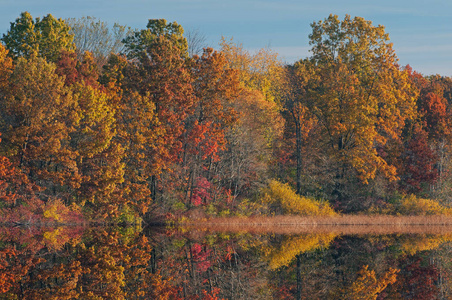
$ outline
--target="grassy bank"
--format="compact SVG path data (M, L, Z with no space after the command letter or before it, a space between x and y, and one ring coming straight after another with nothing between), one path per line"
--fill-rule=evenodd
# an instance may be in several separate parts
M247 218L239 217L223 217L183 222L182 226L191 229L195 229L211 231L244 232L264 232L281 234L323 232L329 232L341 234L367 234L430 233L434 234L452 232L452 216L416 216L362 215L339 215L341 216L319 217L285 216L265 217L251 217Z

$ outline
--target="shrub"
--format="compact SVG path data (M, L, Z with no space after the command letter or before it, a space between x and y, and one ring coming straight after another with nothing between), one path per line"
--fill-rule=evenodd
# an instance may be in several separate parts
M57 222L63 222L64 220L64 216L68 214L69 212L69 208L65 206L61 200L59 199L52 199L47 201L44 208L43 216L48 219L52 219Z
M131 208L127 205L121 206L119 218L116 220L115 221L119 223L130 224L140 224L142 223L142 219L139 217L137 215L132 208Z
M247 216L245 217L253 216L266 215L267 211L268 213L268 208L265 204L245 198L238 204L234 214L237 216Z
M172 210L176 212L183 212L187 210L186 205L182 202L178 201L178 202L173 203L171 207Z
M273 179L263 191L262 201L266 204L270 205L273 209L281 212L284 214L294 214L308 216L331 216L336 214L332 207L331 207L327 201L322 203L316 200L296 194L294 190L287 184L281 183Z
M452 209L444 206L437 202L431 199L418 198L414 195L409 195L402 198L397 208L397 212L403 215L452 215Z

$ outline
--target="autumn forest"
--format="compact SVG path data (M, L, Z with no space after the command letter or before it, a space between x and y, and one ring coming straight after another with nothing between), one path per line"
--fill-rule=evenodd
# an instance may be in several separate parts
M340 19L334 15L312 23L309 38L311 56L291 64L283 63L271 49L250 52L230 38L222 38L217 50L205 47L200 33L185 33L179 24L161 19L150 19L145 29L133 29L116 24L112 27L93 17L61 20L49 15L37 18L24 11L11 25L0 41L0 224L78 223L87 221L119 223L158 222L221 216L328 215L353 213L403 215L452 215L452 78L438 75L425 76L408 66L401 66L384 27L359 17Z

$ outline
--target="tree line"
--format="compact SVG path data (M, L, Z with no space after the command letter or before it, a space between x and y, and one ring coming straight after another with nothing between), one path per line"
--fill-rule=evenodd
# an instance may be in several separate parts
M409 195L425 211L433 204L449 205L450 196L450 108L452 79L444 76L423 76L409 67L400 65L383 26L375 26L364 18L347 16L342 20L333 15L312 24L312 32L309 36L312 56L290 65L284 64L272 50L266 48L252 54L232 40L222 39L218 51L207 47L200 51L202 38L193 33L188 41L180 24L160 19L150 19L145 29L136 30L116 24L111 29L103 22L92 17L62 20L49 14L41 19L24 12L14 21L1 39L0 52L0 184L1 208L10 212L24 206L57 218L61 207L93 217L127 221L136 216L178 216L184 213L194 217L198 214L224 215L236 213L271 213L274 208L262 201L262 192L274 187L294 189L301 199L329 202L339 212L369 211L389 213ZM270 184L276 180L287 184Z

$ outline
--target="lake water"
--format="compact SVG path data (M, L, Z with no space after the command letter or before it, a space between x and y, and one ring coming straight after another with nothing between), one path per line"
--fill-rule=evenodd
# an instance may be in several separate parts
M328 232L295 234L210 232L206 231L157 228L138 230L131 228L87 228L71 227L49 228L17 228L0 228L0 299L276 299L452 299L452 234L367 234L343 235Z

